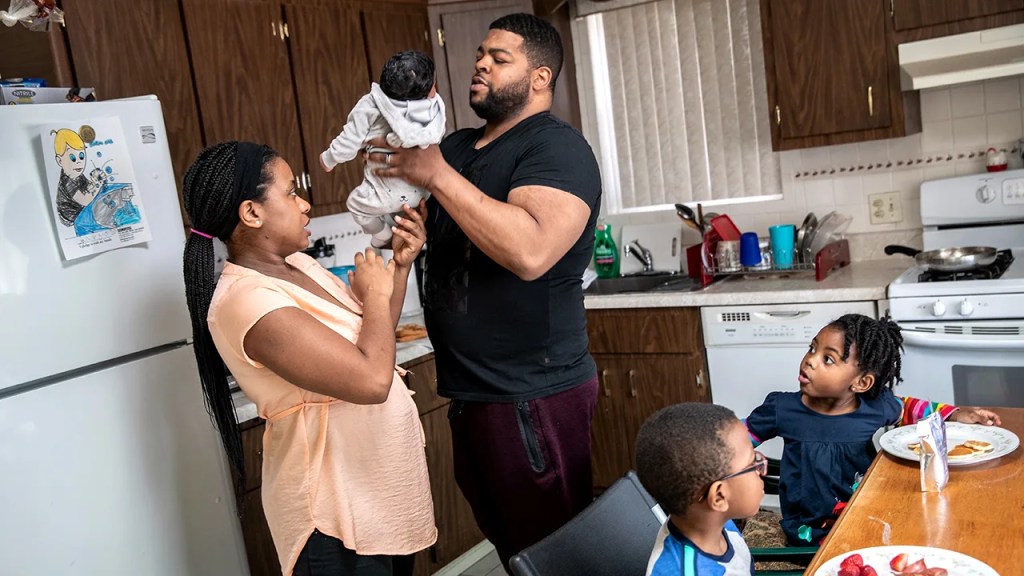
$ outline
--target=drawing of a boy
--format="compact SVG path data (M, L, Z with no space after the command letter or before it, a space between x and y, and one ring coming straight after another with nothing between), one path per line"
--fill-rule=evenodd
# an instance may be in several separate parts
M85 175L86 159L85 144L81 136L73 130L69 129L50 131L54 138L55 159L61 170L57 191L57 209L60 220L66 226L73 226L75 220L84 207L90 203L94 196L89 187L89 180Z

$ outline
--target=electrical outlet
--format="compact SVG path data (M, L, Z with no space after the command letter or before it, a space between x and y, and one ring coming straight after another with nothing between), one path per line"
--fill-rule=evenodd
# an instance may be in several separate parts
M871 194L868 197L869 202L870 224L898 223L902 221L902 207L899 191L890 191L890 192Z

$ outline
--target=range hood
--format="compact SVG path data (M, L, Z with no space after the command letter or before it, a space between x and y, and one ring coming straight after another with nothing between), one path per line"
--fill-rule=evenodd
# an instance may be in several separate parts
M902 90L906 91L937 87L1002 77L1024 75L1024 24L1017 25L900 44L898 48Z

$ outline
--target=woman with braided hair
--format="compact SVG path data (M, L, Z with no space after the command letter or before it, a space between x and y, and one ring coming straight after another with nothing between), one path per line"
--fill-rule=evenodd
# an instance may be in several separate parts
M783 531L791 546L818 545L834 523L876 454L872 441L873 434L882 426L911 424L935 412L952 421L998 425L1000 418L990 410L958 407L895 395L892 387L900 381L902 338L899 326L888 317L877 320L860 314L847 314L830 323L819 331L804 356L798 371L799 392L773 392L744 422L755 446L774 437L784 438L779 491Z
M418 411L395 367L395 332L411 265L425 243L425 208L404 207L404 216L395 219L392 261L386 263L371 250L356 255L349 288L302 251L308 244L309 204L297 195L293 172L271 148L246 142L226 142L203 149L185 175L183 188L185 207L193 227L184 251L184 273L198 365L208 407L240 482L244 483L241 444L224 369L225 364L267 423L263 439L262 502L284 575L411 575L413 554L433 544L437 538ZM214 279L213 237L225 242L229 256L219 280Z

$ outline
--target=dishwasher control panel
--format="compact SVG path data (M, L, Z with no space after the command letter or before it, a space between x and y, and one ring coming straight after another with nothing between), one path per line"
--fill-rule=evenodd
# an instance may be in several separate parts
M710 307L701 308L703 334L706 347L752 345L787 344L808 344L821 328L842 315L854 313L877 317L875 301L862 302L837 302L736 306Z

